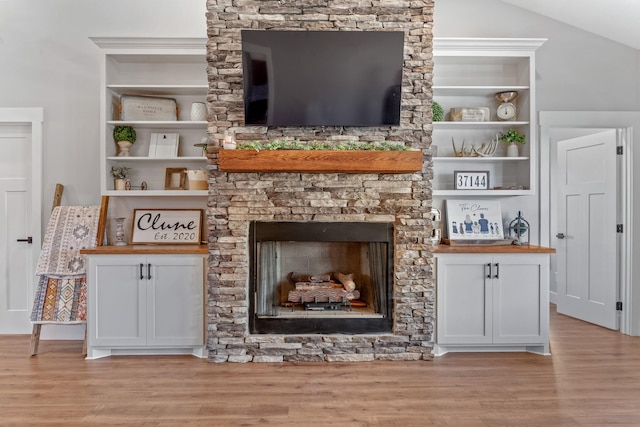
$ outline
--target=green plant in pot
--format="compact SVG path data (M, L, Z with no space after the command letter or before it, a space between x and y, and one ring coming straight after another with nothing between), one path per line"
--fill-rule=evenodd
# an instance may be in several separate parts
M500 133L498 137L500 141L507 143L507 157L518 157L519 153L518 144L526 144L526 135L519 133L517 129L508 129L506 132Z
M130 148L132 144L136 141L136 133L133 127L129 126L115 126L113 133L113 137L119 149L117 156L126 157L130 155Z
M110 172L114 180L114 186L115 190L126 190L126 183L129 176L130 168L122 166L112 166Z
M434 101L432 103L432 121L434 122L438 122L443 120L444 118L444 109L438 102Z

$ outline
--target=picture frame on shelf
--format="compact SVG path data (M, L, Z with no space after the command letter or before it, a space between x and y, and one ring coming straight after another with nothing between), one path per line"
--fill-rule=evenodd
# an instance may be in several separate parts
M155 158L173 158L178 157L179 135L178 133L152 133L150 139L149 150L148 157Z
M504 240L504 234L500 201L496 200L450 200L445 200L446 228L449 241L474 242L487 242Z
M131 244L199 244L202 240L202 209L135 209L133 215Z
M457 170L453 172L454 176L454 190L486 190L490 189L489 179L491 174L488 170L478 171L461 171Z
M184 167L181 168L166 168L165 173L165 183L164 190L186 190L186 172L188 170Z

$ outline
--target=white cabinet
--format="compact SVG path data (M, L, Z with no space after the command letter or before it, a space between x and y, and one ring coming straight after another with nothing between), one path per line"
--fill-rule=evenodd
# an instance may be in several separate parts
M516 254L436 254L437 266L437 321L436 354L443 354L449 351L528 351L545 354L549 353L548 305L549 301L549 253L520 253Z
M433 158L434 175L433 186L433 197L452 196L511 196L536 194L537 148L535 94L535 50L543 44L546 39L505 39L435 38L433 52L434 58L433 99L442 105L445 112L445 120L433 123L432 144L437 147L437 156ZM506 147L500 142L495 153L487 157L455 157L452 140L459 150L464 142L467 147L491 142L500 133L510 128L514 128L526 135L526 144L520 146L520 155L516 157L506 157ZM453 171L489 171L489 190L454 190ZM512 121L499 121L495 110L499 102L495 98L496 92L517 91L519 95L516 99L517 113ZM490 113L489 121L450 121L449 110L456 107L470 108L489 107Z
M119 255L89 255L88 257L87 282L87 299L88 315L87 321L88 339L87 358L92 359L117 354L191 354L201 357L206 357L204 342L204 255L137 255L133 254Z
M191 103L196 102L206 102L208 86L206 55L206 39L138 38L91 38L101 49L101 194L112 196L207 196L207 190L165 190L166 168L205 169L207 160L202 148L196 146L206 137L207 121L190 121ZM149 96L175 99L178 107L178 121L121 121L119 111L121 95ZM152 133L179 133L179 152L176 158L154 158L148 156ZM116 157L117 151L112 134L116 125L130 125L136 130L137 138L131 149L131 157ZM127 191L115 191L110 171L112 166L123 166L131 168L130 181L133 189ZM142 182L146 182L147 190L140 189Z

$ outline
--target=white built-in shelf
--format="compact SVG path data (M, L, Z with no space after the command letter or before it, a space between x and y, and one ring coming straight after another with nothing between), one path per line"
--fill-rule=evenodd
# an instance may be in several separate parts
M529 125L529 121L479 121L475 122L469 121L464 122L462 121L441 121L437 122L433 122L434 129L449 129L453 130L472 129L481 129L504 128L504 129Z
M208 125L208 121L107 121L107 124L115 126L120 125L137 126L152 129L183 129L190 128L195 129L204 128Z
M208 85L150 85L128 84L112 84L107 86L108 89L115 94L122 95L124 94L129 95L152 96L167 95L165 96L188 95L197 95L206 96L208 89Z
M469 86L447 85L434 85L432 88L434 96L484 96L488 94L494 95L494 93L512 91L523 92L529 90L529 86L520 85L508 86Z
M442 107L448 119L451 108L459 107L476 108L489 108L491 121L474 122L450 121L433 122L432 143L444 157L433 157L434 175L432 187L434 198L476 197L499 198L507 196L530 196L536 194L537 172L537 147L535 52L546 40L541 38L433 38L433 56L434 64L432 89L434 98ZM471 146L481 146L495 141L496 136L512 128L526 136L526 145L520 147L520 157L504 157L503 143L499 145L496 156L484 157L454 157L454 147L464 143ZM489 172L492 186L526 188L521 190L454 190L453 173L461 170L476 171L481 170ZM497 93L509 91L517 92L516 104L517 115L514 121L499 121L495 112L499 101L494 97Z
M185 168L189 170L205 169L208 161L201 148L196 147L207 135L208 121L190 121L192 104L206 102L209 87L207 75L206 38L133 38L109 37L105 38L91 38L101 50L101 95L100 182L101 194L113 197L118 204L117 198L136 198L163 197L165 206L175 208L185 206L206 206L207 190L164 190L168 168ZM175 99L178 120L157 121L141 120L120 120L119 105L123 95L160 97ZM181 157L159 158L147 157L152 133L178 133ZM114 126L131 126L136 130L137 141L131 152L135 156L127 157L117 157L112 135ZM115 165L132 168L132 190L115 191L110 170ZM148 184L148 190L140 190L142 180Z

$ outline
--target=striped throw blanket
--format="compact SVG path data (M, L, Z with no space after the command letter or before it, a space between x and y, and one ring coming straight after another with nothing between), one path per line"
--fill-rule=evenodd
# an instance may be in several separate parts
M31 315L31 321L35 323L60 322L82 322L86 321L86 277L64 278L56 278L44 276L40 276L33 307Z

